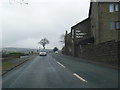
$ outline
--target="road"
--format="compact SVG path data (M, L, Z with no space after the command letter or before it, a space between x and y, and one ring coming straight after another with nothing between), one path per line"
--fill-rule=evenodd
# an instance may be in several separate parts
M32 59L10 71L3 76L2 79L3 79L2 83L3 83L2 87L5 88L118 88L118 70L116 69L111 68L99 65L85 61L73 57L67 56L60 54L49 54L46 56L37 56L33 59Z

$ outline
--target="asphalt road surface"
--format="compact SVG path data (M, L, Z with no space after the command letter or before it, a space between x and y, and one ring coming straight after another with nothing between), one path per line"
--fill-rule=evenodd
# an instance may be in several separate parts
M102 66L88 62L81 60L77 58L72 57L59 54L49 54L46 56L36 56L34 59L30 60L23 64L10 71L4 75L3 74L2 80L3 78L2 84L3 82L2 88L118 88L118 70L116 69L111 68Z

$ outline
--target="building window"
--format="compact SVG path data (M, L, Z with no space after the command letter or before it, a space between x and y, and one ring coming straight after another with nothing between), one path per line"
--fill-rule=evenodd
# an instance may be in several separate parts
M119 5L117 4L109 4L109 12L112 12L119 11Z
M83 38L83 36L76 36L76 38Z
M116 22L111 22L110 24L110 28L111 30L118 29L116 30L120 29L120 22L118 21Z
M110 24L110 28L111 30L115 29L115 22L111 22Z
M120 29L120 22L116 22L116 29Z
M80 30L76 30L76 33L80 33L81 31Z
M109 7L109 12L114 12L114 4L110 4Z
M115 11L119 11L119 5L117 3L115 6Z

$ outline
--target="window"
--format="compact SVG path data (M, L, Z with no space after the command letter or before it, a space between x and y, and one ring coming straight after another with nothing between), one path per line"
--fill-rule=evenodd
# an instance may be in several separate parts
M110 24L110 28L111 30L116 29L120 29L120 22L118 21L116 22L111 22Z
M119 11L119 5L117 3L115 6L115 11Z
M112 12L119 11L119 5L117 4L109 4L109 12Z
M76 33L80 33L81 31L80 30L76 30Z
M114 4L110 4L109 7L109 12L114 12Z
M120 22L116 22L116 29L120 29Z
M83 36L76 36L76 38L83 38Z
M110 28L111 30L115 29L115 22L111 22L110 24Z

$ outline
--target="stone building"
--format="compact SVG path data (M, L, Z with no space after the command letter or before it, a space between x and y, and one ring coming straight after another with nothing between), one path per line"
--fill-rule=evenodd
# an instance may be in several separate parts
M97 44L113 40L117 41L116 42L120 40L120 38L118 38L118 36L120 33L120 6L119 2L91 2L89 16L91 19L91 28L93 35L95 39L95 44Z
M90 5L89 13L88 18L75 25L71 27L71 33L65 37L68 37L66 43L71 42L69 46L71 52L67 51L69 52L67 53L71 53L72 56L76 56L78 57L87 59L92 60L103 62L112 63L118 63L118 56L120 56L119 50L120 44L120 37L119 39L120 31L120 2L91 2ZM65 47L68 48L68 45Z
M94 42L94 40L93 36L91 32L90 25L90 18L88 18L86 19L81 22L77 24L72 27L71 28L72 43L72 55L75 56L80 56L78 54L82 53L82 46L89 44Z
M94 44L92 45L88 45L83 48L83 54L79 56L81 57L84 57L89 59L96 60L102 62L118 63L119 57L118 59L119 53L119 49L120 37L119 39L120 31L120 2L91 2L90 7L89 15L90 19L90 23L91 31L93 35L94 39Z

